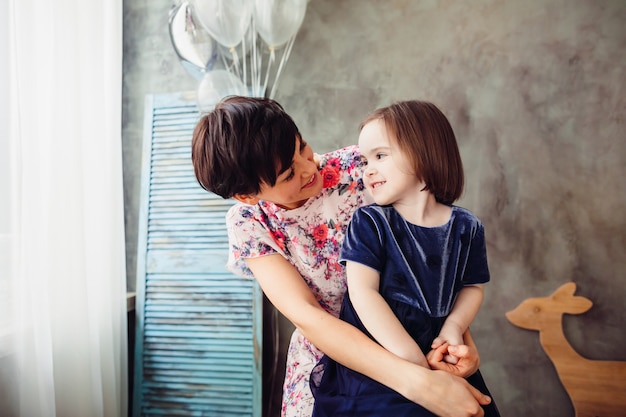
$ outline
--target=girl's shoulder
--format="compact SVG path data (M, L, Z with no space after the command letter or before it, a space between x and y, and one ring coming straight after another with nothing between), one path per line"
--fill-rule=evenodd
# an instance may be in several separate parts
M473 212L468 209L458 206L452 205L452 217L454 217L455 221L459 222L460 221L468 223L472 225L478 226L482 226L482 222Z
M367 218L375 224L386 223L396 212L392 205L388 205L382 206L375 203L371 203L362 206L357 209L354 214L354 217L361 219Z

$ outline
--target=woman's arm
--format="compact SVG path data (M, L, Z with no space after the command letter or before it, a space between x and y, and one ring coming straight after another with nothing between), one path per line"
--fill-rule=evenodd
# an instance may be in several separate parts
M404 360L387 351L353 326L335 317L323 310L298 272L282 255L274 254L246 260L247 264L271 303L286 317L316 346L338 362L379 382L393 389L410 400L423 406L438 415L454 417L483 416L483 411L479 404L488 404L490 399L472 387L464 380L448 373L440 371L432 371Z
M416 364L429 368L426 358L416 341L410 336L379 291L380 276L378 271L359 263L348 261L346 267L348 290L351 302L362 323L376 341L389 351L402 358Z

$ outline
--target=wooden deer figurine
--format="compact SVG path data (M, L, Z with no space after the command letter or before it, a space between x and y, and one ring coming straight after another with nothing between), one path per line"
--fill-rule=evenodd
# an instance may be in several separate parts
M557 370L558 375L574 406L576 417L609 417L626 416L626 362L592 360L582 357L574 350L565 337L562 327L562 317L563 313L580 314L591 309L592 303L588 298L574 295L576 284L571 282L561 286L550 297L530 298L525 300L513 310L506 313L506 316L511 323L522 328L539 331L540 343Z

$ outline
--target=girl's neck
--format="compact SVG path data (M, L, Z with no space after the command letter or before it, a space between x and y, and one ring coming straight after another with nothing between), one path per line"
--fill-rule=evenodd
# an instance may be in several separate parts
M424 227L434 227L444 225L449 221L451 213L451 207L437 202L433 194L427 191L420 193L420 197L415 200L397 202L393 204L394 209L407 221L413 224Z

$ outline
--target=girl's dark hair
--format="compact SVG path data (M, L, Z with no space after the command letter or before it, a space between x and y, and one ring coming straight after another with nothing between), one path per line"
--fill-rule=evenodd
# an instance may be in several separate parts
M262 183L272 186L276 184L277 176L291 167L297 139L300 135L299 130L292 119L277 102L270 99L232 96L224 99L210 112L201 117L194 130L192 140L192 162L197 180L203 188L224 198L230 198L236 195L254 195L259 193Z
M413 168L416 176L426 183L425 189L433 193L438 202L450 205L462 196L464 185L464 175L461 157L453 130L445 115L432 103L423 101L413 100L398 102L386 107L375 110L360 124L360 129L370 121L379 119L383 121L391 137L396 138L399 148L408 155L413 164Z

